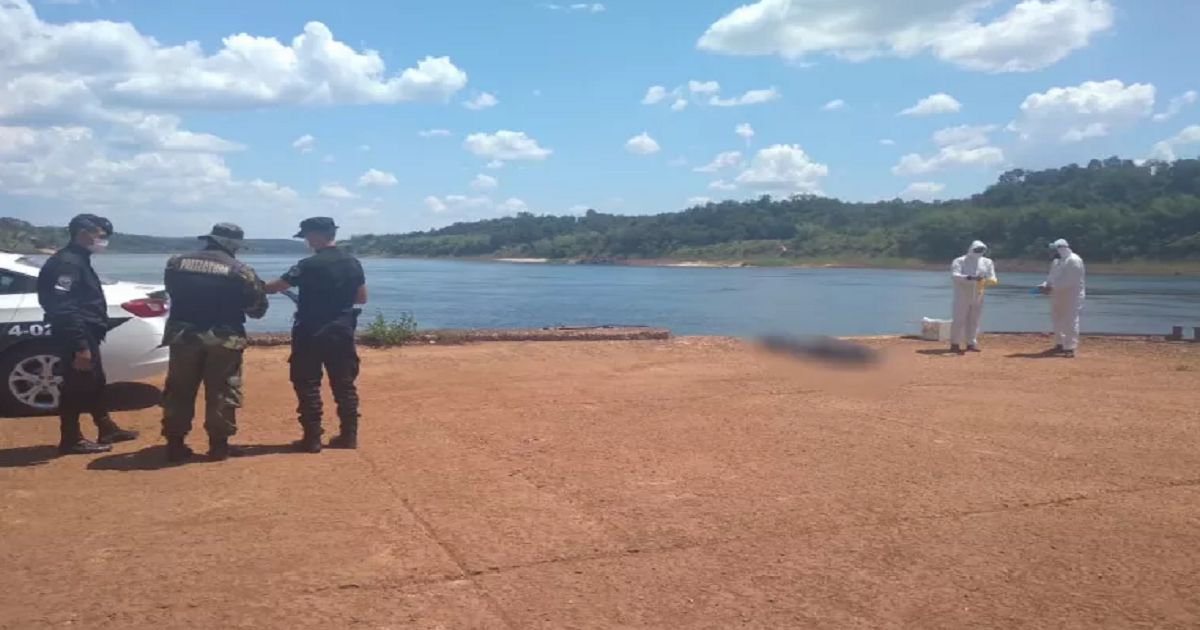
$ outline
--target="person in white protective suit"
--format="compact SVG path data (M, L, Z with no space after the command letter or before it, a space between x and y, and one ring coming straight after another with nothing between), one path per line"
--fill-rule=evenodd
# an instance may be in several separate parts
M974 241L965 255L957 258L952 263L951 270L954 295L953 300L953 316L951 330L951 351L962 353L964 343L968 351L980 352L978 340L984 297L984 290L987 285L997 283L993 260L984 256L988 248L982 241Z
M1051 244L1056 256L1046 281L1040 285L1038 289L1051 294L1051 312L1055 347L1048 352L1052 354L1061 353L1070 358L1074 357L1079 344L1080 328L1080 315L1086 295L1085 279L1086 273L1084 262L1081 257L1073 252L1066 240L1060 239Z

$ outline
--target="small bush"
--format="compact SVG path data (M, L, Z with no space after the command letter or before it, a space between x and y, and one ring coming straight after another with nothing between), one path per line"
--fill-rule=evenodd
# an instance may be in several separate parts
M412 342L416 338L417 328L417 322L410 312L404 311L397 319L389 320L381 312L377 313L375 319L366 326L362 333L361 338L364 343L375 346L384 347L402 346Z

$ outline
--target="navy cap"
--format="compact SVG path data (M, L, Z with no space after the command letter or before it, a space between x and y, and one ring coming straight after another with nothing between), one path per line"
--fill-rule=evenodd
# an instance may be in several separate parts
M105 236L110 236L113 232L113 225L108 219L92 214L81 214L72 218L68 225L68 231L72 237L82 230L99 229L103 231Z
M338 228L333 219L329 217L313 217L301 221L299 233L295 234L294 238L303 238L308 232L317 232L334 233Z

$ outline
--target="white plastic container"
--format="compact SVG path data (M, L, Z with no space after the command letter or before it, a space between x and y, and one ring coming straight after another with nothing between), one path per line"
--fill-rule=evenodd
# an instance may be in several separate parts
M929 341L935 341L948 342L950 338L952 320L922 318L921 337Z

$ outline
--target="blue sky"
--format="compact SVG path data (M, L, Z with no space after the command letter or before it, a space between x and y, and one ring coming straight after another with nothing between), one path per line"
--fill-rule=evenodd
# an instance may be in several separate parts
M1114 154L1136 159L1196 156L1200 149L1200 75L1195 71L1200 4L1178 0L912 0L908 2L793 0L734 1L708 0L544 4L524 1L444 0L434 3L345 0L339 4L293 1L0 0L0 200L7 214L45 225L87 209L111 216L120 231L169 235L195 233L222 219L240 222L252 236L288 236L304 215L331 215L351 233L409 231L525 210L540 214L577 212L586 207L623 214L677 211L696 201L812 193L856 200L956 197L981 190L1006 168L1055 166ZM654 85L667 95L656 103L646 98ZM307 45L291 47L308 28ZM409 82L393 79L413 67Z

